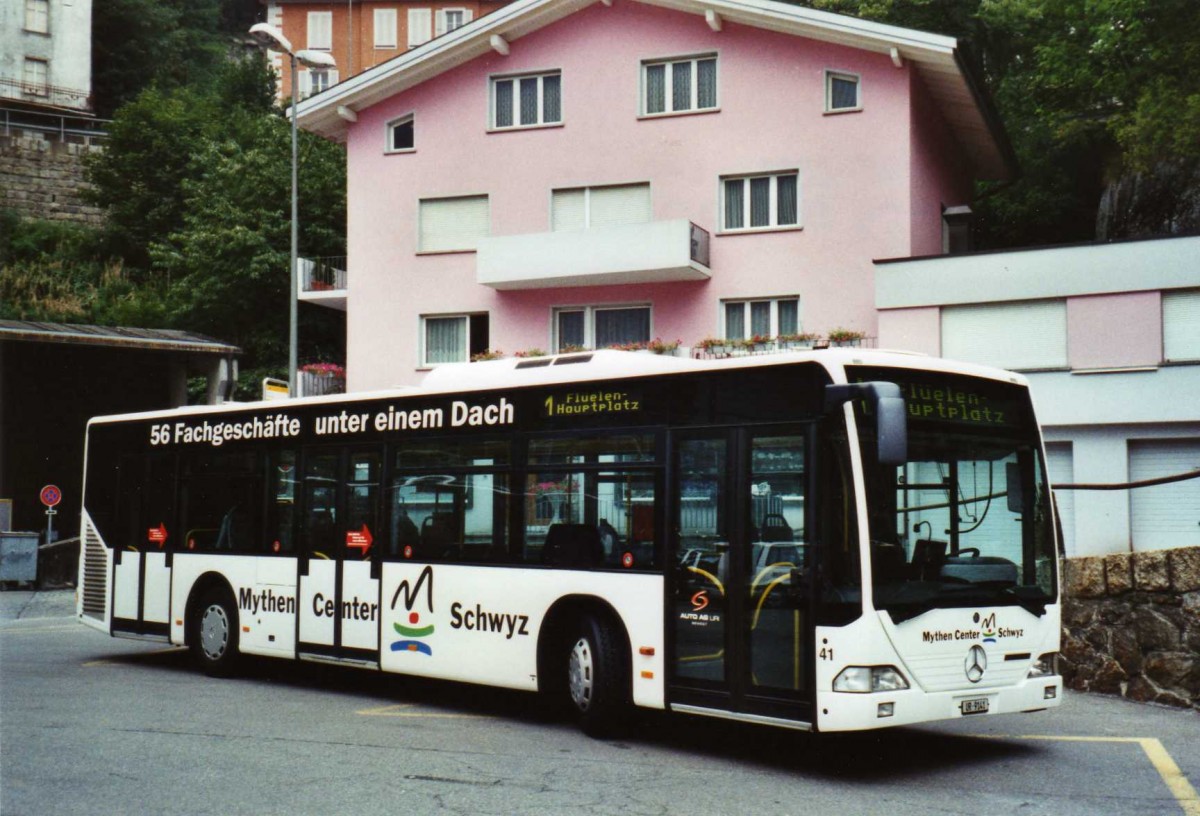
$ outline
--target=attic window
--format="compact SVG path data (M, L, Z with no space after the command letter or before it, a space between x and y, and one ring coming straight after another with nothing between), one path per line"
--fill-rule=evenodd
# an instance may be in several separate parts
M860 95L860 80L859 75L830 71L826 71L825 113L837 113L862 110Z
M387 145L386 152L390 153L403 152L409 152L415 150L414 119L413 115L409 114L387 124Z

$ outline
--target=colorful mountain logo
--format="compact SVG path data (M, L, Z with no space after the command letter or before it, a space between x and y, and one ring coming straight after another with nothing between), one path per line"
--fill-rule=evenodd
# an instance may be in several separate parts
M405 639L394 642L390 645L390 649L394 652L410 651L432 656L432 648L421 639L431 636L435 629L434 624L422 627L415 625L420 623L420 616L416 611L409 613L409 623L414 626L406 626L399 623L393 623L394 630Z
M996 614L995 613L983 619L982 623L983 633L983 642L988 643L996 643L995 637L996 633L995 629L996 625Z

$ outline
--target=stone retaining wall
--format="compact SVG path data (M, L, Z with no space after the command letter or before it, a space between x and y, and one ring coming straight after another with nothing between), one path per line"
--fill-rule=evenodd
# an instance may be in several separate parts
M11 210L26 218L66 221L95 225L103 221L102 210L87 203L82 195L87 186L84 177L83 158L92 151L103 149L97 145L64 141L43 133L13 129L7 136L0 131L0 208Z
M1200 547L1068 559L1064 561L1064 622L1061 669L1068 687L1078 690L1118 694L1133 700L1200 709Z

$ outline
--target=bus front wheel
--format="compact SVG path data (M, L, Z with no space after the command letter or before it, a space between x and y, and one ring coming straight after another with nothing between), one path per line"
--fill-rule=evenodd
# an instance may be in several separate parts
M613 736L620 731L628 714L628 696L625 691L627 678L621 654L621 639L609 624L589 615L583 619L575 636L568 640L569 648L567 659L567 689L570 702L583 730L592 737Z
M215 588L205 593L195 608L190 644L196 661L205 673L211 676L224 677L234 673L239 659L238 637L239 629L237 610L229 593Z

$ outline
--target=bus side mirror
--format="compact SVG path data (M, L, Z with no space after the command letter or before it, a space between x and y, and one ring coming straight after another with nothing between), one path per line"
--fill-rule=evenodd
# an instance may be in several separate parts
M907 460L907 413L905 404L899 385L887 382L868 382L843 385L831 384L825 387L825 409L827 413L835 410L851 399L866 399L869 409L867 416L874 415L876 422L877 454L878 461L884 465L903 465Z

